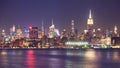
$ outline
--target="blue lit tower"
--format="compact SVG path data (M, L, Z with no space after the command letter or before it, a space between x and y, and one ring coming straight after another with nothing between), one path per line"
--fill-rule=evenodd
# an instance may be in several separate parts
M15 35L15 28L16 30L15 25L13 25L11 29L10 27L10 35L13 36Z
M11 41L15 40L15 34L16 28L14 24L10 29L10 33Z

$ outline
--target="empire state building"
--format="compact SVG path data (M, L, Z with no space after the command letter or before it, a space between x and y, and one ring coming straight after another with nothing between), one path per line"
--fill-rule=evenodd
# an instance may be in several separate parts
M92 16L91 11L90 9L89 13L89 17L87 21L87 28L88 32L89 30L93 30L93 25L94 25Z

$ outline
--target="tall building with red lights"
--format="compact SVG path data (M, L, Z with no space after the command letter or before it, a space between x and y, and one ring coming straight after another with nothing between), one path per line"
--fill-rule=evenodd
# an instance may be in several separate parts
M29 27L29 38L34 39L38 38L38 27Z

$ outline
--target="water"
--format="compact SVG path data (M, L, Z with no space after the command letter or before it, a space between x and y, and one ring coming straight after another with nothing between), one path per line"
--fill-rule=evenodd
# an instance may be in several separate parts
M65 50L59 49L47 50L38 50L40 49L36 50L32 49L24 50L20 49L18 50L0 50L0 68L120 68L120 49L89 49L73 50Z

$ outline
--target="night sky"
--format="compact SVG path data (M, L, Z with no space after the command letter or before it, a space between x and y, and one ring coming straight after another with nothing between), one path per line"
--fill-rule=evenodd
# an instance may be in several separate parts
M94 20L94 22L96 27L107 28L111 28L111 29L115 26L113 25L118 25L119 29L120 27L120 0L0 0L0 29L4 28L8 30L13 24L23 27L21 28L31 26L29 25L41 27L41 23L43 19L44 25L45 26L47 30L49 26L50 26L52 18L53 18L55 26L61 30L64 28L69 29L70 29L71 25L71 21L72 19L75 20L75 26L79 31L83 31L81 30L86 29L87 20L89 13L89 9L93 10L92 11L92 16Z

